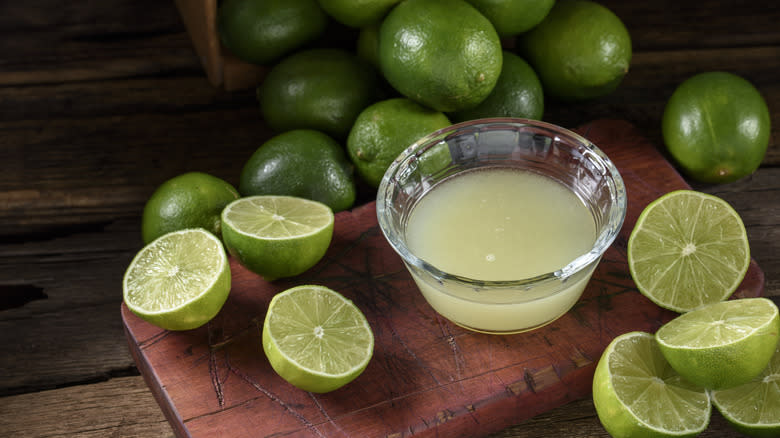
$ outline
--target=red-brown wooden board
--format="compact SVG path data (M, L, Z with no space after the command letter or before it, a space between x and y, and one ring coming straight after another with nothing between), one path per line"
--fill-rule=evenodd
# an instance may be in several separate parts
M626 242L638 215L650 201L671 190L689 187L649 141L627 122L601 120L579 127L578 131L602 148L618 166L628 189L628 212L622 231L601 262L580 301L568 313L550 325L529 333L505 336L485 335L464 330L435 313L420 295L402 263L385 240L377 225L374 202L337 215L334 238L328 253L318 265L299 277L269 284L231 260L233 280L231 294L220 314L203 328L183 332L168 332L141 321L122 304L121 313L132 355L177 435L199 437L243 437L276 436L335 437L478 436L502 429L569 401L590 396L593 370L604 348L616 335L635 330L653 332L676 314L663 310L638 293L627 269ZM275 374L262 352L260 331L267 306L274 293L299 284L323 284L351 298L367 316L377 340L372 361L362 375L347 386L327 394L312 394L295 388ZM765 277L754 262L736 296L756 296L762 294Z

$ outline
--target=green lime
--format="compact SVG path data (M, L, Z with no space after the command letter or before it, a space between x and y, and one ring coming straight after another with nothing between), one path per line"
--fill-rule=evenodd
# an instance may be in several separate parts
M466 0L472 5L480 11L484 16L490 20L501 37L512 37L528 31L540 23L546 17L556 0Z
M293 130L278 135L268 140L257 149L244 165L240 175L239 191L243 196L260 195L285 195L306 198L326 204L335 212L349 209L357 197L352 165L346 155L343 147L330 137L318 131L310 130Z
M656 339L664 356L676 371L690 382L708 389L726 389L749 382L764 370L775 352L780 336L780 318L776 305L765 297L733 300L711 304L681 315L661 327L656 333Z
M147 201L143 210L141 227L143 241L147 244L166 233L189 228L203 228L219 236L220 232L220 214L225 205L238 198L239 194L233 186L221 179L205 173L197 172L189 172L167 180L156 189Z
M593 381L593 400L600 422L612 437L680 437L697 435L708 426L711 414L711 403L708 391L692 384L681 377L664 358L653 336L643 332L631 332L616 337L607 347L597 365Z
M378 102L368 107L358 116L347 140L347 151L360 176L373 187L377 187L389 165L405 149L424 136L451 124L447 116L442 113L423 106L407 98L394 98Z
M250 270L262 276L268 281L300 274L312 267L324 256L330 244L334 226L334 215L331 209L324 204L301 198L285 196L249 196L237 200L230 204L223 210L222 217L223 226L222 230L224 243L230 254L237 258L239 262Z
M748 81L734 74L723 72L708 72L696 75L686 80L676 89L667 103L662 117L662 134L669 153L685 174L698 181L712 183L731 182L751 174L760 166L767 148L770 136L770 114L765 101L756 88Z
M271 128L279 132L295 129L313 129L321 131L339 140L346 137L357 115L367 106L375 101L379 94L379 81L376 71L366 62L356 55L341 49L320 48L301 51L287 57L271 68L264 80L257 89L257 96L264 119Z
M362 28L371 24L381 21L391 8L402 0L319 0L320 7L338 22L353 28Z
M526 33L518 37L518 46L525 59L531 64L541 80L546 93L561 100L582 100L600 97L613 92L628 71L632 55L630 35L622 22L612 11L597 3L586 0L558 0L541 23Z
M501 71L502 59L501 41L491 23L478 11L463 0L405 0L392 9L382 23L379 32L379 57L381 69L388 82L403 95L437 111L451 112L475 106L487 97L494 87Z
M327 26L328 16L319 6L316 0L223 0L218 3L217 27L221 42L233 55L247 62L257 64L266 64L287 54L322 35Z
M359 57L370 64L378 70L380 69L378 48L379 40L379 22L371 25L368 25L360 29L357 39L356 48L356 52Z
M544 108L544 95L542 86L536 74L527 62L513 53L506 51L503 54L503 64L501 73L494 88L487 98L475 107L457 112L450 115L453 120L458 122L489 117L511 117L541 120Z
M725 201L715 196L690 190L678 190L664 195L649 204L640 215L629 238L627 255L630 273L641 293L661 307L681 313L686 312L701 306L725 300L737 289L749 267L750 259L749 243L744 225L738 213Z
M756 437L780 437L780 343L768 365L761 373L749 382L728 389L711 391L712 402L727 421L736 429L746 435Z
M166 234L147 245L137 253L124 274L123 283L124 302L131 311L142 319L167 330L188 330L202 326L218 314L227 298L231 287L231 274L227 256L220 240L211 233L201 229L187 229Z
M262 335L264 351L273 368L280 376L293 385L306 391L321 393L332 391L341 387L357 378L367 366L373 354L374 338L370 325L358 307L340 294L324 286L305 285L292 288L275 295L270 302L264 322Z

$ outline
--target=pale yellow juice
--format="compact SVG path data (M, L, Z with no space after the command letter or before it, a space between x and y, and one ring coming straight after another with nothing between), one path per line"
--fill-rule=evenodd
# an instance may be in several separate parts
M596 239L596 228L593 217L583 202L569 189L548 177L528 171L492 168L466 172L444 181L425 194L412 210L406 225L406 239L409 249L420 258L444 272L481 281L511 281L538 276L559 270L591 249ZM592 272L594 265L564 282L556 280L529 288L507 288L490 291L449 282L427 281L412 270L413 277L432 307L443 316L465 327L488 332L515 332L519 326L529 329L544 325L565 313L578 299Z

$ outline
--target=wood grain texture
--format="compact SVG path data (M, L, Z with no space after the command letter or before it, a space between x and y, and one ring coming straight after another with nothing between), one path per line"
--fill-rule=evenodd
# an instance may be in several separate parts
M77 436L82 438L127 437L174 437L171 428L160 411L141 376L116 378L102 383L83 385L36 393L23 394L4 398L0 406L0 431L7 437L72 437Z
M633 330L652 332L677 314L662 309L639 294L629 275L625 255L627 239L639 214L648 203L671 190L689 187L646 139L630 123L615 120L591 122L577 130L603 149L621 171L629 198L625 224L614 245L604 255L580 301L568 313L550 325L528 333L508 336L490 336L464 330L436 314L425 302L397 254L393 252L378 227L373 202L337 215L333 241L324 260L299 277L269 283L231 260L233 281L230 295L220 314L203 328L185 332L169 332L142 321L122 306L121 311L130 347L137 364L178 436L207 437L230 433L234 437L283 434L315 437L336 435L370 437L436 436L469 437L494 432L590 394L593 371L604 348L615 336ZM275 293L299 284L322 284L342 293L365 313L375 334L375 351L371 362L359 379L332 393L318 395L295 389L274 373L261 350L261 329L266 307ZM735 296L757 296L763 291L764 274L755 263Z
M6 434L8 423L0 423L0 436L52 436L48 431L58 430L60 436L95 436L88 429L64 427L62 417L37 408L65 395L72 416L84 416L84 423L99 424L105 416L117 416L133 402L146 406L150 420L162 415L149 391L135 391L123 375L141 381L125 342L122 324L116 309L121 304L120 276L140 246L140 213L146 198L159 183L184 171L201 169L236 183L242 163L272 132L263 124L252 89L229 93L211 86L173 0L121 0L62 2L58 0L30 0L22 2L0 0L0 277L0 420L36 422L25 434L18 426ZM769 103L772 120L770 147L758 173L735 183L718 186L693 185L730 201L745 220L754 258L766 274L766 293L777 300L780 295L780 103L780 55L780 8L775 2L712 0L704 4L671 0L636 2L603 0L628 26L635 51L630 71L615 93L602 99L573 105L546 100L544 119L571 128L595 119L617 117L628 120L661 151L660 120L665 101L680 81L704 70L731 70L753 81ZM566 405L501 432L501 436L606 436L588 399ZM168 437L173 435L140 418L133 429L106 429L106 436ZM736 436L721 422L715 422L702 436ZM96 404L71 387L106 395ZM369 190L362 191L361 204L371 199Z

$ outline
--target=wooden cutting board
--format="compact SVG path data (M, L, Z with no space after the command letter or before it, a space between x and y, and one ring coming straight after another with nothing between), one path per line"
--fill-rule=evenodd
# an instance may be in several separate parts
M333 242L325 258L307 273L292 279L268 283L231 260L233 279L231 294L220 314L203 328L182 332L167 332L138 319L122 304L121 313L129 345L138 367L178 436L213 437L303 436L308 437L392 437L423 436L472 437L496 431L573 400L590 396L593 371L605 346L617 335L634 330L653 332L676 314L663 310L638 293L627 269L626 243L638 215L650 201L672 190L689 187L674 169L629 122L602 119L583 126L576 130L602 148L619 167L628 192L628 212L622 231L601 262L580 301L568 313L550 325L529 333L505 336L483 335L462 329L435 313L423 299L399 258L385 240L377 224L374 202L337 215ZM274 373L262 351L260 331L268 303L275 293L299 284L321 284L333 288L354 301L366 315L375 334L376 344L372 361L362 375L347 386L325 395L308 393L291 386ZM736 297L758 296L763 292L764 275L754 261Z

